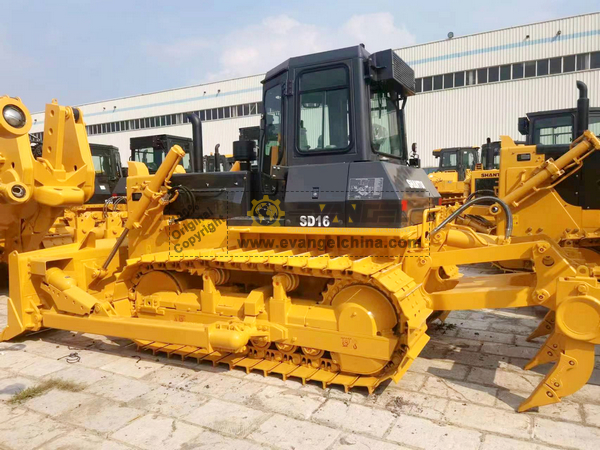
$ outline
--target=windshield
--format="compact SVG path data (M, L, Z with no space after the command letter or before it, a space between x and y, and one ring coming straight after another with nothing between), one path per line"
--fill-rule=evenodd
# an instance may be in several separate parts
M96 175L97 174L103 174L109 177L113 178L117 178L117 169L114 165L111 160L110 153L106 152L97 152L99 153L92 154L92 158Z
M147 166L150 174L155 174L166 155L166 150L162 149L154 149L152 146L147 148L133 149L133 161L142 162ZM191 172L190 155L186 150L186 155L182 158L181 163L187 172Z
M370 104L371 112L371 138L374 151L402 158L405 153L403 148L404 142L400 128L400 116L401 112L398 106L398 101L393 98L390 92L382 89L375 88L371 92Z
M442 168L456 168L458 164L457 163L457 152L455 151L443 151L442 154L440 166Z

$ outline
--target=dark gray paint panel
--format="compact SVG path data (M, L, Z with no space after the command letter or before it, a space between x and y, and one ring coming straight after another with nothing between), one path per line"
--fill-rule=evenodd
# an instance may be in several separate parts
M300 216L306 215L317 216L328 216L331 221L337 216L339 220L330 226L344 226L346 191L348 180L349 164L323 164L321 165L291 166L288 172L284 205L286 225L299 226Z

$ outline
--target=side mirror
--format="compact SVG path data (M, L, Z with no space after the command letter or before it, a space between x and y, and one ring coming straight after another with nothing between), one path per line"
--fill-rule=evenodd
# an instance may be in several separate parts
M530 127L530 123L528 118L526 117L520 117L518 120L518 130L520 134L525 136L529 135Z

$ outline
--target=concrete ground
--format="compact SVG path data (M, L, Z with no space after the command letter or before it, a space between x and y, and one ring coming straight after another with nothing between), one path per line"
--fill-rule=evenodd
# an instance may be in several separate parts
M257 449L261 448L306 449L388 450L393 448L482 450L543 449L600 449L600 361L588 385L559 404L543 407L537 411L520 414L514 410L541 380L544 369L531 373L520 369L534 355L542 342L528 343L524 339L538 323L544 311L507 309L452 313L445 326L430 330L431 342L398 385L389 384L370 396L361 390L347 394L336 388L324 390L313 384L304 385L294 380L283 382L280 378L218 367L138 353L130 341L62 331L50 330L0 345L0 449L212 449ZM7 402L15 393L49 379L72 380L86 385L80 393L53 389L15 406ZM6 324L6 297L0 297L0 328Z

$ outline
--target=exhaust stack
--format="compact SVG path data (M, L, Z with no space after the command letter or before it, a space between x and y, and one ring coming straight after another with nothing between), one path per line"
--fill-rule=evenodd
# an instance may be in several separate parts
M577 88L579 91L579 98L577 102L577 116L576 131L575 138L577 138L583 134L589 127L589 106L588 89L585 83L581 81L577 81Z
M202 126L201 121L198 115L194 113L188 113L187 116L188 119L192 125L193 139L193 148L191 156L190 154L192 171L195 173L204 172L203 162L203 153L202 130Z

